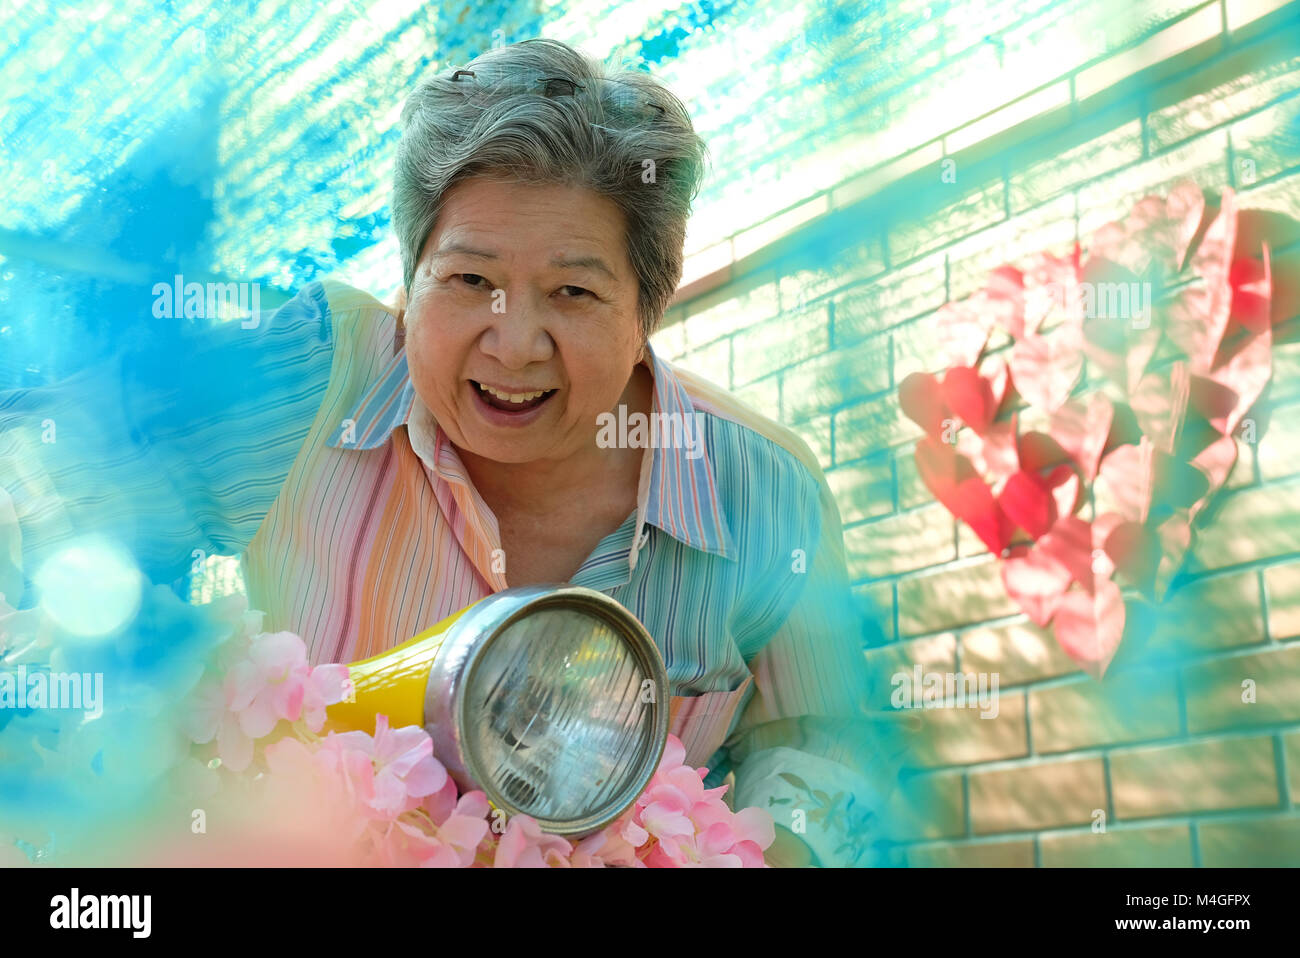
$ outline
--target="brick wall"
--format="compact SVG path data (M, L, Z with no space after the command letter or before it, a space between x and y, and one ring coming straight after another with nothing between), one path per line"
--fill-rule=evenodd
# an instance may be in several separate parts
M1208 192L1232 185L1245 205L1300 218L1300 4L1167 4L1102 57L1031 75L1022 89L1004 89L1005 109L982 118L962 116L927 145L877 126L874 144L898 143L896 155L864 152L863 176L818 195L818 212L756 249L733 242L730 262L684 287L655 343L664 355L731 389L756 408L798 430L821 460L840 503L853 588L878 608L889 642L865 652L872 669L952 672L997 673L1001 686L996 719L972 709L925 709L897 806L895 861L906 865L1300 865L1300 424L1300 317L1277 330L1273 382L1254 414L1261 426L1201 529L1184 578L1159 618L1132 617L1120 652L1102 683L1088 677L1004 595L995 559L923 488L910 457L920 431L900 411L895 388L908 372L934 369L934 310L982 285L989 269L1045 248L1061 253L1142 196L1190 175ZM912 91L921 100L952 84L979 83L979 64L960 77L936 65L932 88ZM1300 246L1278 250L1274 278L1296 275ZM1026 44L1024 36L994 33L1004 52ZM1255 683L1256 702L1242 704L1244 680Z

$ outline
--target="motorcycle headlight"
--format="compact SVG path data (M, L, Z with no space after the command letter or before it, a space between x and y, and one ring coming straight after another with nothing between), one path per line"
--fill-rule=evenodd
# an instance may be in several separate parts
M576 586L537 586L509 589L487 597L394 650L352 667L360 701L353 708L352 726L361 728L361 713L385 710L383 694L394 712L408 712L408 721L421 721L433 740L434 753L463 790L482 789L492 804L509 814L529 814L548 833L577 837L594 832L618 817L644 790L661 758L668 727L667 675L657 646L638 620L618 602L599 592ZM412 704L409 689L427 672L421 710Z

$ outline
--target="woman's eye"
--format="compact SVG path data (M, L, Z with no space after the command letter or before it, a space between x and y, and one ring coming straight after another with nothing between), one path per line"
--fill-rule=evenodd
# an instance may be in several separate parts
M486 279L480 275L476 274L459 274L461 280L471 287L479 288L488 284Z
M594 295L587 289L573 285L567 285L560 287L566 298L577 298L586 295Z

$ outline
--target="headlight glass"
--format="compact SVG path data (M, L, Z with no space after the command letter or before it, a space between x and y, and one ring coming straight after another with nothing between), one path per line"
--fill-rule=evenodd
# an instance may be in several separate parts
M615 813L635 799L636 780L663 745L656 739L650 694L657 696L643 654L609 618L579 608L537 608L503 627L476 658L465 685L464 742L466 756L483 785L540 822L568 822Z

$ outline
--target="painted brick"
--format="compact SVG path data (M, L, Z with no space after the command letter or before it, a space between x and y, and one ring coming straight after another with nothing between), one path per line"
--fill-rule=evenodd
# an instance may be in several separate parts
M1166 596L1166 601L1160 608L1158 623L1150 633L1145 652L1156 657L1181 657L1189 653L1239 647L1262 642L1266 639L1258 577L1254 570L1198 580Z
M921 437L924 432L903 414L896 395L891 393L834 413L835 451L837 463L861 458Z
M1297 140L1297 132L1300 128L1300 96L1293 95L1288 99L1234 123L1229 129L1233 151L1234 171L1238 180L1247 186L1300 164L1300 144Z
M1234 436L1234 442L1237 447L1237 458L1224 484L1224 489L1233 490L1246 487L1256 483L1256 464L1257 455L1256 446L1244 441L1238 436Z
M891 332L894 386L900 383L909 375L916 372L941 372L945 366L939 350L941 344L938 326L933 313L898 326Z
M1177 736L1180 729L1178 690L1174 675L1167 671L1140 670L1122 674L1110 674L1100 683L1089 677L1070 684L1031 690L1029 704L1035 751L1046 754L1094 746Z
M921 480L917 469L913 447L898 452L895 456L896 484L898 507L904 509L934 501L934 496Z
M828 312L825 306L818 306L801 313L789 313L757 325L753 325L733 338L732 368L734 386L742 386L782 368L827 351L829 347L829 327Z
M1138 118L1125 122L1118 118L1118 111L1109 111L1104 115L1089 121L1083 131L1074 125L1064 131L1022 151L1017 157L1016 170L1007 180L1012 213L1018 213L1072 190L1079 183L1140 160L1142 156L1142 129Z
M1206 570L1300 552L1300 518L1294 504L1300 501L1300 478L1223 495L1211 521L1199 528L1194 550L1197 565Z
M785 415L794 421L840 406L855 402L873 394L882 392L890 388L889 340L885 337L877 337L845 349L839 349L813 358L786 369L780 374Z
M1300 398L1300 342L1280 343L1275 341L1272 349L1273 377L1269 385L1270 394L1274 402L1281 403ZM1300 197L1300 177L1294 177L1293 191Z
M916 125L933 135L970 121L998 107L1008 96L1005 85L997 83L970 84L971 77L998 77L1005 69L1006 75L1016 77L1016 91L1031 89L1038 84L1043 64L1031 56L1016 55L1008 62L1006 49L995 50L992 44L963 42L949 49L933 70L900 91L900 96L916 96L921 102L900 121L905 126ZM984 16L978 20L981 30L994 28ZM955 97L952 91L963 86L963 96Z
M1283 178L1258 187L1241 184L1242 188L1241 201L1243 208L1270 210L1300 221L1300 175L1290 175ZM1275 383L1279 378L1280 374L1277 363L1279 346L1274 345L1274 367Z
M1276 805L1279 798L1272 737L1261 736L1253 738L1238 738L1135 749L1111 753L1110 760L1112 794L1116 816L1122 820L1180 813Z
M744 403L768 418L777 421L781 421L781 398L779 376L770 376L735 391L734 395ZM824 466L829 459L822 462Z
M660 327L651 337L650 341L657 355L671 362L679 360L687 351L685 329L680 308L675 308L667 311Z
M1300 867L1300 815L1293 814L1249 821L1201 823L1197 825L1202 865L1209 868L1232 867Z
M1023 693L998 694L996 701L997 715L984 719L980 709L972 703L972 707L944 707L917 709L912 713L920 718L921 727L914 740L911 758L918 766L963 765L1025 756L1028 752L1025 718L1025 698Z
M799 310L820 298L842 288L880 276L888 268L884 256L883 238L876 235L862 235L863 231L855 230L853 234L854 242L833 251L833 256L828 256L821 245L801 246L792 259L781 264L786 271L779 281L780 302L783 310ZM804 264L803 259L810 259L815 262ZM889 282L883 276L878 282Z
M1162 2L1128 6L1125 16L1117 16L1115 8L1084 2L1063 7L1055 4L1040 4L1034 17L1026 17L1003 34L1008 52L1022 52L1036 62L1047 78L1078 68L1093 59L1108 54L1112 60L1125 57L1124 48L1140 40L1151 31L1182 13L1200 5L1199 0L1162 0Z
M1005 218L1005 185L1001 179L968 184L978 173L969 173L959 166L955 171L956 182L947 183L940 180L940 170L935 170L933 183L920 186L899 202L899 212L888 237L889 256L892 262L901 264L925 255L993 224Z
M828 464L833 463L832 430L832 415L820 416L800 422L789 421L783 414L780 420L785 423L805 441L816 456L819 463Z
M1186 56L1210 57L1222 50L1222 14L1218 6L1201 4L1191 15L1176 22L1167 21L1168 14L1162 9L1163 17L1149 19L1137 17L1117 18L1120 29L1134 34L1134 45L1079 72L1074 79L1076 97L1083 102L1095 97L1112 99L1116 90L1128 91L1143 73L1148 83L1153 72L1165 76L1187 62ZM1152 35L1147 35L1157 23L1160 28ZM1195 2L1188 2L1184 8L1196 7ZM1173 66L1166 61L1175 57Z
M1175 149L1158 154L1149 159L1081 187L1078 192L1079 228L1081 237L1088 237L1102 225L1127 215L1138 200L1151 193L1164 193L1172 183L1182 177L1191 177L1204 190L1219 190L1228 184L1227 151L1227 130L1218 130L1198 137Z
M1007 596L1000 576L999 563L991 556L986 560L945 569L933 574L902 579L898 582L899 628L903 636L915 636L1020 613L1012 598Z
M1293 476L1300 472L1300 406L1288 405L1272 411L1266 428L1258 434L1256 447L1261 478L1265 481Z
M1000 687L1004 688L1037 680L1078 672L1080 666L1067 656L1056 640L1050 626L1044 629L1027 620L1002 625L977 627L963 632L960 637L961 662L964 670L999 674Z
M1274 641L1300 637L1300 562L1270 567L1264 571L1265 588L1268 598L1269 633Z
M1300 721L1300 643L1247 655L1225 657L1183 669L1188 727L1192 733L1287 722ZM1242 683L1247 680L1254 681L1255 702L1243 702L1244 691Z
M1033 842L1028 840L1021 841L973 843L906 849L907 864L911 867L934 867L951 868L955 867L984 868L1014 867L1029 868L1034 866Z
M965 831L965 812L961 773L941 773L932 775L920 775L909 778L894 792L885 813L891 839L902 841L909 840L927 840L963 836Z
M1164 827L1111 829L1107 831L1044 835L1039 838L1041 863L1045 867L1082 867L1086 868L1129 867L1170 867L1189 868L1194 865L1189 825Z
M1099 757L1047 762L1019 767L970 774L969 789L972 827L975 834L1048 828L1077 824L1091 824L1094 810L1106 808L1105 786L1102 761Z
M836 347L842 346L887 329L907 320L934 310L946 301L946 264L944 254L938 253L892 271L868 284L851 289L835 297L833 322Z
M777 316L781 311L779 294L775 270L765 270L737 282L727 284L685 304L687 340L691 347L697 348Z
M826 477L840 507L842 521L846 525L893 512L893 480L891 462L879 458L873 461L860 462L836 467L826 472Z
M911 674L915 665L920 664L924 672L953 672L956 667L956 638L951 632L939 635L887 645L867 650L865 654L869 669L873 674L879 687L892 689L894 676L900 672Z
M1210 68L1225 80L1208 89L1198 90L1205 82L1201 71L1171 81L1152 92L1153 102L1170 104L1152 111L1147 118L1148 139L1153 150L1166 149L1200 133L1222 125L1266 103L1285 96L1300 87L1300 57L1288 57L1278 62L1267 63L1256 46L1250 46L1231 57L1218 61Z
M1062 256L1072 249L1076 236L1074 195L1061 196L989 228L968 236L948 248L950 299L961 300L986 285L991 271L1006 263L1017 263L1046 249Z
M731 386L731 340L725 339L716 342L709 346L689 352L681 359L679 364L688 370L725 389Z
M944 506L935 504L847 528L844 535L850 575L854 578L881 578L940 564L955 558L955 536L952 516Z
M1285 755L1284 759L1288 775L1288 788L1291 802L1295 804L1300 797L1300 729L1282 736Z
M895 629L895 605L894 586L890 583L873 583L853 586L851 590L855 598L869 600L875 611L875 616L883 630L885 639L892 642L898 638Z

